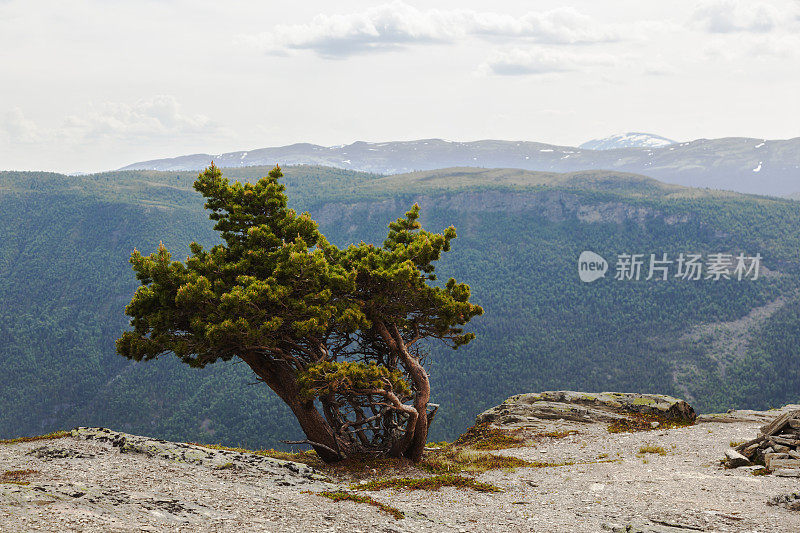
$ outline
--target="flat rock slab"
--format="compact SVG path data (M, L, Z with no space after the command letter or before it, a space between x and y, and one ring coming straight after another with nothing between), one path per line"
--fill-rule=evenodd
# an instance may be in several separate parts
M19 508L27 505L44 506L55 504L78 505L84 510L98 516L125 515L133 515L138 513L157 514L163 523L185 524L190 523L199 524L211 518L224 519L229 515L187 500L168 495L139 493L126 490L70 483L32 483L28 485L0 484L0 504Z
M261 474L270 476L274 483L281 486L302 486L308 489L312 488L325 490L330 487L325 483L326 478L307 465L301 463L273 458L261 455L237 451L212 449L197 445L169 441L119 432L104 428L79 427L72 430L72 436L79 439L90 440L107 443L119 449L120 453L139 454L158 459L198 465L213 469L228 468L242 470L254 470Z
M692 422L697 418L692 406L682 400L664 395L610 392L592 393L569 391L547 391L545 392L516 395L509 398L501 404L478 415L476 424L489 423L500 426L521 427L535 425L542 420L565 420L586 423L607 423L628 418L632 415L648 415L673 420Z
M701 414L697 416L697 422L713 422L726 423L757 422L763 424L773 421L776 417L784 413L800 409L800 405L794 404L789 404L780 409L776 409L767 411L741 410L736 410L732 409L724 413L717 413Z

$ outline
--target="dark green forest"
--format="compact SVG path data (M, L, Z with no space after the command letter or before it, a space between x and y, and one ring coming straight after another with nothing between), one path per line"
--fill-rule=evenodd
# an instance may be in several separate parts
M450 169L387 177L323 167L298 166L283 169L291 207L311 213L331 243L382 242L388 224L415 202L421 203L423 227L435 232L454 224L459 236L436 270L444 281L451 276L472 286L473 300L486 310L470 324L478 339L457 352L434 344L427 346L434 401L442 405L429 435L434 440L454 437L472 423L476 414L513 394L555 389L628 391L672 394L687 398L700 412L733 408L766 408L800 401L800 277L800 202L666 185L642 176L594 171L561 175L513 170ZM206 247L217 242L200 195L191 189L196 172L125 171L82 176L43 173L0 172L0 406L0 438L43 433L79 425L100 425L163 438L262 447L281 447L280 440L300 436L289 410L243 364L217 363L204 369L190 369L171 356L138 365L115 354L114 341L128 325L123 310L138 285L127 261L133 248L149 254L162 242L180 259L193 239ZM761 276L756 280L614 280L616 254L740 253L763 255ZM608 259L610 270L603 279L585 285L577 277L577 256L589 249ZM227 177L253 181L268 172L268 167L222 169Z

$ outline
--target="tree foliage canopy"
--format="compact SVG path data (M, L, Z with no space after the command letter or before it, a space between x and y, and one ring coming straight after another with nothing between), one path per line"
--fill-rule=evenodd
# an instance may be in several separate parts
M313 447L327 460L337 460L359 452L403 454L420 459L432 413L428 413L430 387L417 342L426 338L438 339L457 349L475 338L462 327L483 310L469 301L470 287L451 278L442 286L429 284L437 279L434 265L457 235L451 226L440 235L423 230L418 222L419 206L415 204L403 217L391 223L383 247L362 243L341 250L327 241L309 215L289 210L278 166L255 184L230 183L213 164L195 182L223 242L207 250L194 242L186 262L174 261L164 245L148 257L135 250L130 261L141 285L126 309L133 327L117 341L118 353L139 362L173 351L185 363L198 368L222 359L240 358L290 406Z

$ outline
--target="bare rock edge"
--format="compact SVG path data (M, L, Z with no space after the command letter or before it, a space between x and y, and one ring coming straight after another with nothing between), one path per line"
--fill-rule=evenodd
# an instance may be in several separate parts
M0 446L0 471L31 470L28 483L0 483L0 531L310 531L412 532L433 531L597 531L659 533L702 531L800 531L800 502L795 479L755 475L746 468L724 469L719 460L732 441L742 442L756 434L761 426L798 405L774 411L741 411L697 416L687 402L664 395L550 391L515 396L477 416L477 422L517 430L530 439L525 446L494 453L547 463L551 467L488 471L478 479L502 487L503 493L486 494L454 489L426 493L385 490L370 495L403 511L407 518L398 521L362 504L332 501L318 496L319 491L349 489L326 478L306 465L245 452L218 449L128 434L104 428L75 428L67 438ZM644 415L648 420L697 420L696 425L652 426L652 431L609 433L607 424L634 415Z

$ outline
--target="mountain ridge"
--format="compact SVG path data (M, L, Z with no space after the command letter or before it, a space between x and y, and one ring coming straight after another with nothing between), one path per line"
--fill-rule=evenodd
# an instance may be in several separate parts
M140 162L125 166L119 170L201 170L213 162L223 168L233 168L257 165L287 165L310 164L381 174L397 174L453 167L508 168L549 172L568 172L588 170L602 170L640 174L671 184L779 196L795 193L800 189L800 137L783 140L771 140L737 137L702 139L653 148L618 148L606 150L592 150L535 142L487 140L464 142L435 139L374 143L359 141L350 144L328 147L304 143L211 155L199 154Z

